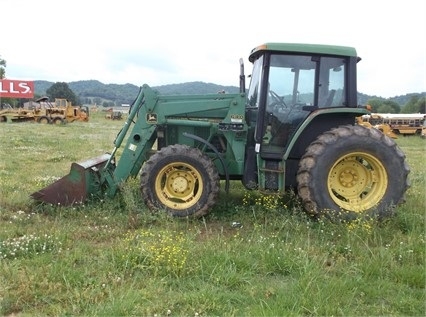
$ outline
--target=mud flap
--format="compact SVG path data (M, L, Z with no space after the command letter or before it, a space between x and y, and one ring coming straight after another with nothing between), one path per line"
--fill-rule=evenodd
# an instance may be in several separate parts
M104 155L81 162L77 163L72 163L69 174L60 179L48 186L30 195L32 198L38 201L49 203L55 205L69 206L71 205L84 203L91 195L98 195L102 194L101 190L102 176L100 171L105 165L112 155L109 154L104 154Z

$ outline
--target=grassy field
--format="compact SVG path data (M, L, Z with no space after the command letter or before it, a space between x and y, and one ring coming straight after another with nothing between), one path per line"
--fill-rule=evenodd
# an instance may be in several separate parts
M233 183L229 195L222 192L217 206L207 217L195 220L171 219L162 214L150 214L139 198L138 179L128 181L121 194L114 199L69 208L41 206L31 201L29 195L68 173L71 164L112 151L113 141L124 121L108 121L100 114L93 114L90 123L77 122L62 126L43 125L27 123L0 125L0 315L8 316L43 315L228 316L422 316L426 315L425 278L426 140L415 137L398 138L397 142L406 153L411 169L410 177L412 185L406 195L406 203L398 208L395 216L381 223L371 221L348 224L341 224L309 220L301 210L298 200L290 193L285 197L264 196L244 190L238 181Z

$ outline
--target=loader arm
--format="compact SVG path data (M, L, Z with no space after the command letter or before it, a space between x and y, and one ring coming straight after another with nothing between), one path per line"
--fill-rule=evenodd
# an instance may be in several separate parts
M213 134L225 125L225 129L229 129L227 124L231 125L237 113L241 118L244 112L244 94L223 94L172 96L163 96L158 94L147 85L143 85L134 103L129 116L114 142L115 147L109 161L102 172L105 185L104 189L107 195L111 197L115 195L120 185L130 177L136 177L144 164L161 145L157 144L157 148L153 148L158 140L157 131L162 137L169 132L167 127L178 127L179 135L173 143L186 143L181 138L186 138L188 142L195 142L187 137L187 132L193 133L193 127L205 127L210 130L209 135L203 137L206 142L211 139ZM118 150L125 140L126 143L114 170L110 166L115 157ZM164 145L169 145L172 141L166 141ZM239 129L243 129L242 119ZM240 161L244 160L240 150L241 154ZM224 134L225 138L229 131ZM231 140L235 138L230 135ZM222 163L222 170L225 168Z
M155 142L156 137L155 134L156 126L148 123L145 119L148 106L155 104L156 95L152 89L147 85L143 85L135 101L132 105L130 113L122 128L118 134L114 142L114 149L109 160L102 171L107 195L113 197L117 191L119 185L130 177L135 177L138 173L142 166L149 156L148 154L151 150ZM126 144L114 170L111 167L118 149L120 148L127 136Z
M154 133L155 129L155 125L147 125L144 120L136 117L147 111L142 108L148 103L153 104L154 93L148 86L144 85L141 89L133 105L130 113L123 127L118 134L114 142L115 146L111 154L105 154L82 162L72 163L69 174L46 187L30 195L36 200L56 205L66 206L83 203L89 198L100 197L106 195L111 197L114 196L118 189L120 184L132 175L136 175L145 160L144 156L152 146L155 139ZM126 137L128 137L127 144L120 158L119 165L115 166L115 158L117 151L121 146ZM134 126L129 137L128 134L132 125Z

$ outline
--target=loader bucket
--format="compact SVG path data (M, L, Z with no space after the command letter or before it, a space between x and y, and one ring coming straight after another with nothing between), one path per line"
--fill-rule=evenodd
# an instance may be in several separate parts
M100 171L105 165L110 158L110 154L104 154L104 155L78 163L72 163L69 174L60 179L48 186L32 194L33 199L55 205L69 206L75 204L80 204L86 201L86 200L91 194L98 195L101 193L101 175Z

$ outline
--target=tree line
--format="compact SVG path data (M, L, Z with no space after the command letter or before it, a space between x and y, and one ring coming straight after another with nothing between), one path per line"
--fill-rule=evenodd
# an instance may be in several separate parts
M95 81L84 81L85 85L91 83L85 91L81 91L77 94L65 83L56 83L47 88L46 93L48 97L67 98L75 104L85 104L96 105L106 107L117 107L123 104L131 104L138 93L139 87L130 84L122 85L105 85ZM426 93L414 93L387 99L359 94L359 103L362 105L370 105L373 113L426 113ZM239 87L223 86L208 83L196 82L175 84L153 87L162 94L201 94L216 93L223 90L229 93L238 93ZM85 87L79 82L75 82L76 87ZM93 85L103 89L95 91ZM402 104L398 103L395 99L399 100Z

